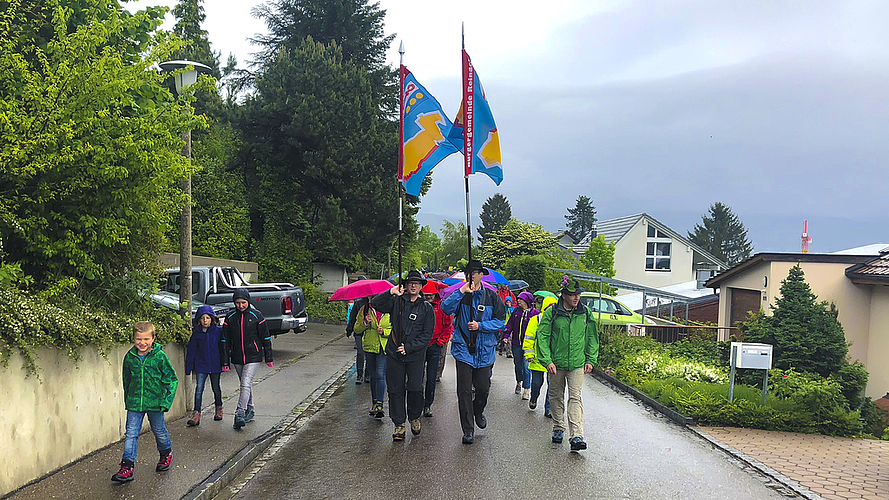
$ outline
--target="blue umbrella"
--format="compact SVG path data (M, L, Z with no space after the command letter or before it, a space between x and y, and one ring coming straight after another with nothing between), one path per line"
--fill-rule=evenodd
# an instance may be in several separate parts
M510 291L514 291L524 289L528 289L529 285L526 281L522 280L510 280L509 283L508 288Z
M490 283L497 283L505 285L509 285L509 281L503 275L498 272L494 270L489 268L485 268L490 273L483 276L482 281ZM443 283L447 283L447 280L453 279L462 281L466 281L465 274L461 271L456 273L449 278L442 280Z

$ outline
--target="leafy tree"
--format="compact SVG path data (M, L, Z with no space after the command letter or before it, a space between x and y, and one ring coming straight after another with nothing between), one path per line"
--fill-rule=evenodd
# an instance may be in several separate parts
M151 11L124 15L116 2L80 1L77 11L61 0L46 0L35 10L27 10L20 1L13 0L0 16L0 205L0 237L9 262L20 262L23 271L41 282L67 276L91 278L153 269L165 240L164 231L181 202L175 184L188 172L189 164L181 155L181 131L202 126L203 121L189 112L189 95L176 98L161 84L166 77L153 70L152 65L167 58L176 47L163 35L151 39L150 32L161 22ZM35 33L33 24L35 12L44 17ZM144 59L133 58L134 49L144 54Z
M479 216L483 224L477 229L479 242L484 245L486 238L492 233L501 230L512 218L510 205L506 197L499 193L495 193L492 197L489 197L483 205L482 210Z
M774 346L774 367L782 369L794 368L800 371L815 373L825 377L841 371L848 349L843 328L837 319L838 312L834 304L829 304L825 301L818 302L809 285L805 282L804 271L797 265L790 269L788 276L781 284L781 296L773 307L771 316L756 312L745 322L739 324L746 341L768 343Z
M614 257L616 245L614 242L606 242L604 236L600 235L591 240L589 246L580 259L580 262L587 272L606 277L612 278L616 275L616 271L614 267ZM603 285L603 292L616 296L617 290L608 285Z
M688 233L688 239L716 257L732 266L750 257L752 250L752 245L747 236L748 232L736 214L726 205L720 202L715 202L709 209L710 216L702 215L702 224L696 224L693 231Z
M455 223L445 220L442 226L441 233L441 265L443 268L452 267L461 267L460 264L461 259L465 262L467 255L467 232L466 225L461 222Z
M544 252L556 247L556 240L541 225L534 223L526 223L513 218L500 230L489 234L482 248L481 257L482 261L490 267L500 269L509 258L524 255L533 255Z
M590 198L581 194L576 200L576 204L574 208L568 208L568 213L565 217L567 221L569 232L580 240L594 230L597 221L596 216L596 210Z
M436 270L440 270L439 261L442 255L442 242L438 235L434 233L428 225L421 227L417 237L417 248L419 255L419 259L423 267Z
M530 290L536 291L545 289L546 283L547 259L542 255L524 255L513 257L508 259L503 266L504 275L509 279L520 279L527 282Z

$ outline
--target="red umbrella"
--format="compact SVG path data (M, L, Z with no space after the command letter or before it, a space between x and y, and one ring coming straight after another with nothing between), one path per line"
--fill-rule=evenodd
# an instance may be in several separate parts
M386 280L375 280L367 279L365 280L360 280L339 288L334 292L328 300L331 301L346 301L378 294L393 288L393 284Z

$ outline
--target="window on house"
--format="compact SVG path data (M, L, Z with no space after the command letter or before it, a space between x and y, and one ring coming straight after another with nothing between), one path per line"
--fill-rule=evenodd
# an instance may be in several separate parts
M646 252L646 270L665 271L670 271L671 242L648 242Z
M669 238L669 235L657 229L653 226L649 224L647 231L647 236L650 238Z

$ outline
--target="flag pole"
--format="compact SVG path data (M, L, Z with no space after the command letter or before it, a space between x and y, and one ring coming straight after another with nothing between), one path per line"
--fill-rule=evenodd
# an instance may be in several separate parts
M400 60L399 75L400 82L399 91L399 104L400 110L399 121L398 174L399 180L397 184L397 188L399 193L398 200L398 279L396 286L401 286L401 280L403 271L402 264L402 256L403 252L402 245L403 223L403 166L404 162L403 151L404 145L403 140L404 128L403 130L404 108L404 76L403 57L405 52L402 40L399 47ZM401 337L402 323L401 318L401 302L400 297L396 297L395 317L397 321L393 321L393 333L395 333L396 348L403 340Z
M465 190L466 220L468 256L467 262L472 260L472 242L470 218L470 199L469 176L472 172L472 146L471 137L472 131L470 130L471 122L467 123L467 114L472 103L467 101L467 65L465 59L465 23L461 23L461 54L462 80L463 115L461 119L463 123L464 155L464 180Z

